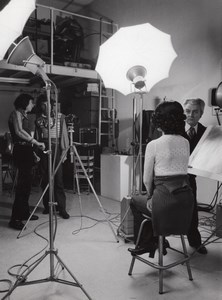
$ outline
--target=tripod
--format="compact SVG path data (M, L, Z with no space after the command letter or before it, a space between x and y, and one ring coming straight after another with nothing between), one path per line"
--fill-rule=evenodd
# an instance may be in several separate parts
M74 133L73 125L69 125L69 126L68 130L70 139L70 143L69 147L65 150L57 166L53 175L54 177L61 164L66 156L70 148L71 163L74 163L74 157L75 155L83 172L93 193L102 212L114 236L117 242L119 242L119 241L115 232L110 222L95 190L83 164L77 150L76 145L82 145L79 143L74 143L73 140L73 131ZM37 208L42 200L46 192L49 187L49 183L44 190L39 200L36 205L25 224L21 231L19 233L17 237L18 239L25 229L26 226L29 222L32 216L35 212ZM79 181L77 173L76 174L75 178L76 176L77 190L79 196L80 196L80 192Z

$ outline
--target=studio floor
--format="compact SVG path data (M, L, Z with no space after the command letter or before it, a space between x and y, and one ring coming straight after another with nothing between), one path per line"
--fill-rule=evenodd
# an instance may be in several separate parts
M58 264L56 256L52 255L52 262L48 254L27 277L28 281L47 278L52 274L66 281L74 282L67 270L74 276L93 300L145 300L149 299L168 300L188 299L197 300L222 299L222 240L211 242L215 237L211 239L207 246L208 254L204 255L195 253L190 261L194 280L189 282L185 266L179 265L172 269L165 271L164 276L164 294L158 295L158 271L136 260L132 276L128 275L131 257L127 247L133 247L132 242L126 242L124 238L118 236L119 242L116 241L116 234L120 219L120 202L98 196L109 221L106 220L98 202L93 194L82 193L80 197L67 190L67 210L71 217L67 221L58 217L54 246L58 251L58 255L68 269L62 270ZM15 282L15 275L31 265L49 249L49 228L48 215L42 215L42 202L37 206L36 213L39 217L39 221L31 221L27 224L26 229L22 234L8 227L13 199L8 191L4 191L0 201L0 236L1 240L0 255L0 291L6 290L9 283L5 279ZM46 282L16 287L8 299L13 300L67 300L71 299L80 300L88 299L82 289L78 286L71 286L63 283L53 282L45 280ZM200 229L204 242L210 234L215 222L210 213L200 213ZM34 207L40 198L41 194L38 188L34 188L31 195L31 203ZM175 237L169 237L170 245L180 247L179 239ZM166 262L172 258L175 253L169 252L164 258ZM189 254L193 252L192 248L188 247ZM157 261L157 253L152 261ZM4 297L5 293L1 293L0 298Z

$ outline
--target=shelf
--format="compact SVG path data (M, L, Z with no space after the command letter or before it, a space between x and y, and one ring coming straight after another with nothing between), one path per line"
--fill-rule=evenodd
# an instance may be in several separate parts
M98 79L98 73L94 70L76 68L70 67L60 66L45 64L43 69L52 81L59 87L70 85L80 82L83 79ZM26 79L25 85L42 85L43 81L40 78L33 74L24 67L22 66L18 66L7 63L5 59L0 62L0 76L4 82L4 78L7 78L8 83L10 83L10 77L11 79L11 83L14 84L16 83L21 84L21 79ZM1 79L0 77L0 83ZM17 83L16 81L17 78Z
M101 21L101 20L61 10L52 7L36 4L36 10L29 19L23 31L23 36L30 36L30 41L34 42L33 46L38 56L40 56L46 63L44 67L44 71L55 84L59 88L70 86L81 83L84 80L100 82L100 78L98 74L94 69L94 60L93 62L94 55L86 59L87 49L91 49L90 44L84 43L88 46L82 49L74 49L76 52L81 51L82 56L77 55L78 59L71 59L68 54L66 59L62 56L63 62L58 61L59 54L55 54L54 36L59 33L55 33L58 15L60 19L58 22L65 20L67 18L71 20L75 20L83 29L85 35L89 34L88 28L92 28L93 32L99 30L101 22L105 26L117 26L117 25L107 21ZM24 67L7 64L5 60L1 60L0 65L0 83L13 84L23 84L32 87L42 87L44 83L43 83L42 79L34 75ZM42 46L48 54L43 53L39 54L35 47L41 47L41 39L48 39L48 44ZM43 24L40 22L43 20L35 17L42 15L38 12L44 10L44 15L48 16L47 24ZM51 45L54 45L54 49L51 49ZM70 63L72 66L64 65ZM26 81L21 81L21 79L26 79ZM101 97L98 93L96 96ZM87 27L82 27L87 24ZM78 65L84 65L80 67ZM79 67L74 66L72 65L76 65Z

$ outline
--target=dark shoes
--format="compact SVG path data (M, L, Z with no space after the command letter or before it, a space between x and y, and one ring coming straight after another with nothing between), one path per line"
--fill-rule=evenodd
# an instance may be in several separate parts
M46 208L43 210L43 214L49 214L49 210L50 209Z
M26 225L20 220L10 220L9 224L9 228L10 227L17 230L21 230L24 229L22 228L27 229L23 227ZM39 218L39 217L33 214L30 219L32 221L38 220ZM28 220L30 216L26 217L23 218L24 221Z
M49 214L49 208L44 208L43 213L44 214ZM56 208L56 212L60 211L59 210L57 206Z
M138 247L134 249L132 248L128 248L128 251L132 253L131 254L132 256L146 254L144 253L149 253L149 257L152 258L154 258L156 249L157 249L157 245L156 243L152 243L150 244L146 247Z
M198 246L192 247L195 248L197 252L201 254L206 255L208 252L205 246L202 245Z
M31 221L35 221L39 219L40 218L36 215L32 215L30 219ZM22 220L28 220L29 219L29 215L28 217L26 217Z
M134 249L132 248L128 248L128 251L131 252L132 256L145 254L146 253L150 253L149 256L150 257L152 257L153 258L155 254L155 251L154 253L149 250L151 249L147 248L143 248L139 247Z
M69 219L70 217L70 215L64 210L65 211L60 211L59 214L63 219Z
M9 227L10 227L17 230L22 230L24 226L24 225L21 220L11 220L9 223Z
M64 219L69 219L70 217L70 215L64 210L59 211L59 209L60 208L56 207L56 212L60 211L59 212L59 216L60 216ZM49 210L50 209L46 208L43 210L43 214L49 214Z
M127 250L130 251L132 255L141 255L147 253L149 253L149 257L152 258L154 258L156 249L158 249L158 243L156 242L151 242L148 246L142 247L138 247L134 249L130 248ZM163 255L165 255L167 254L167 250L166 249L170 247L168 240L164 239L163 246Z

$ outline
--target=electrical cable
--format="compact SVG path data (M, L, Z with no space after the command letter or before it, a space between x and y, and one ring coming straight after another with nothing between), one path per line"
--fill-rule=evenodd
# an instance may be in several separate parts
M1 293L9 292L8 291L12 286L12 281L8 279L2 279L1 278L0 283L7 283L8 285L7 289L1 289L0 292Z
M47 242L47 245L42 249L31 257L21 264L17 264L12 266L8 269L8 273L9 275L17 278L17 279L23 275L35 262L36 264L36 261L30 265L26 264L30 261L35 257L37 256L47 248L49 243L49 240L39 233L37 231L38 228L43 225L49 222L50 221L47 221L40 224L35 227L34 232L37 236L43 239ZM7 282L9 286L7 287L9 288L0 290L0 293L4 293L9 291L11 288L13 284L11 280L7 279L0 279L0 283L5 282ZM15 273L11 271L13 269L17 267L19 267L18 271ZM21 271L24 267L24 269L21 273Z
M217 182L217 188L213 198L210 204L207 204L198 202L198 211L203 211L208 212L212 211L215 207L217 203L218 199L219 191L221 187L222 183Z

